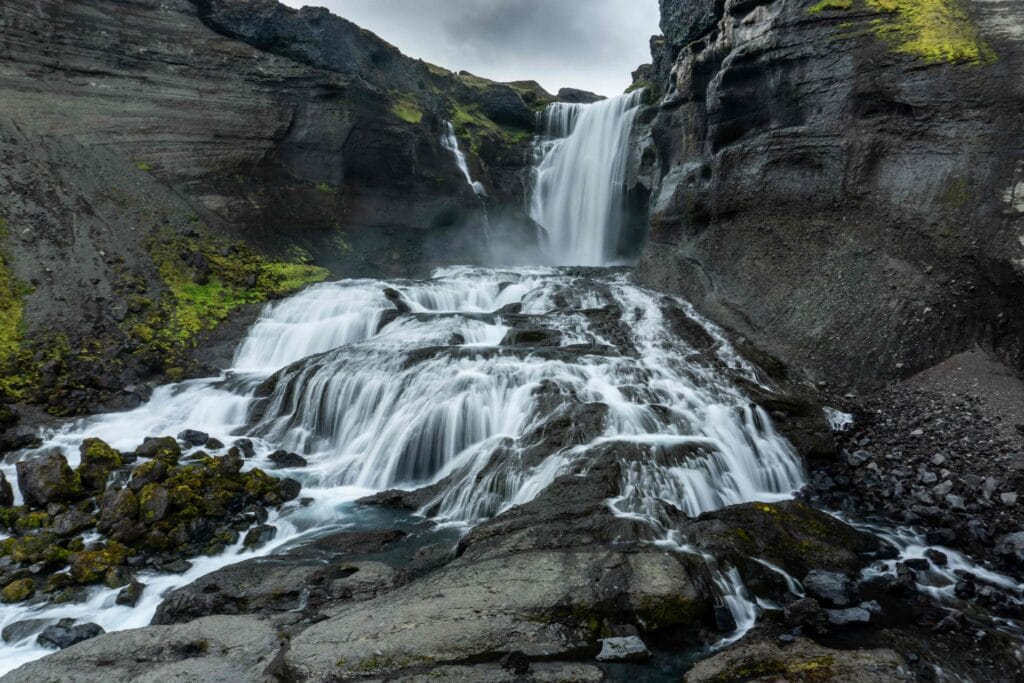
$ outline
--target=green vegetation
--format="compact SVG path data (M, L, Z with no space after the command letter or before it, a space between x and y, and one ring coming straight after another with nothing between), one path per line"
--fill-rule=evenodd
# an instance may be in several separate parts
M22 343L24 331L23 320L24 298L29 290L13 275L11 258L6 248L6 241L8 237L8 227L5 219L0 217L0 369L4 370L0 377L0 392L16 397L24 390L25 378L12 371L11 366L18 361L22 351Z
M144 161L136 162L136 167L140 170L144 172L148 172L152 171L152 167L149 163Z
M323 281L329 274L326 269L304 263L294 263L267 260L242 243L230 244L216 237L192 237L164 234L152 243L151 252L161 278L169 291L169 295L157 310L126 321L128 331L137 339L166 358L165 367L172 368L184 350L193 347L200 332L214 328L236 308L245 304L261 302L286 295L312 283Z
M392 113L405 122L411 124L419 124L423 118L423 112L418 102L411 95L398 95L391 107Z
M866 0L868 7L889 14L888 20L876 23L874 33L892 42L895 46L896 51L932 62L949 62L988 63L996 60L996 54L981 38L976 27L958 0Z
M467 142L472 153L478 154L484 140L490 138L508 146L513 146L531 138L533 134L528 131L500 126L484 114L475 104L452 103L452 116L451 120L457 136Z
M25 578L8 583L2 590L2 601L6 603L11 603L20 602L27 599L33 595L35 591L34 582L29 578Z
M337 188L325 182L321 182L315 187L319 192L326 193L335 193Z
M850 10L853 6L853 0L820 0L808 10L812 13L819 13L826 10Z

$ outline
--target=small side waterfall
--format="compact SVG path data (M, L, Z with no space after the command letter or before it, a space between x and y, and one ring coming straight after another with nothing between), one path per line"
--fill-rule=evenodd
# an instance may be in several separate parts
M529 216L547 231L546 253L554 264L599 266L615 262L624 218L624 179L629 151L629 138L636 112L642 100L643 90L589 105L560 103L551 104L540 116L541 135L536 144L533 189L529 204Z
M443 148L451 152L459 169L464 176L467 182L477 195L482 197L487 195L485 188L480 182L474 181L469 170L467 161L465 155L460 149L454 126L451 122L446 122L445 133L441 140Z

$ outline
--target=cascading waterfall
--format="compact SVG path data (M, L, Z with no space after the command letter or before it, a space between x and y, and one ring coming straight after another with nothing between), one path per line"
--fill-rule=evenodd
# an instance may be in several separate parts
M317 524L337 523L345 502L387 488L439 484L427 508L434 517L468 525L531 499L556 478L609 442L629 445L633 454L623 464L623 497L611 503L623 515L642 515L657 527L656 500L673 500L690 515L741 501L784 499L803 483L802 469L794 452L722 372L722 366L750 380L755 376L714 327L706 327L716 344L713 363L664 328L661 309L669 299L633 285L619 272L583 279L552 268L503 270L463 267L440 270L429 281L346 281L319 285L268 307L237 350L233 369L223 376L162 387L139 409L72 422L46 436L46 447L61 447L75 466L81 440L96 436L123 450L132 450L143 437L199 428L226 442L242 434L254 438L258 455L247 466L268 467L267 455L278 447L300 452L311 462L308 468L291 471L313 503L272 520L281 529L268 553ZM552 415L544 397L553 395L570 407L606 406L606 413L587 444L555 447L539 461L526 455ZM89 602L92 619L108 630L144 624L160 601L155 591L135 609L113 605L114 591L98 587ZM521 348L509 342L510 327L499 310L510 306L554 335L548 346ZM24 619L83 615L81 606L5 607L0 612L0 626ZM44 653L28 641L6 651L7 668ZM206 571L253 556L236 547L197 566ZM196 578L195 570L183 577L144 577L144 581L168 590ZM271 397L257 398L256 386L284 366ZM411 312L398 316L384 289L398 289ZM625 324L629 334L610 339L606 325L615 319ZM684 301L672 300L672 305L693 313Z
M530 217L546 230L545 253L555 264L598 266L616 261L624 218L624 180L630 149L629 140L635 115L643 97L643 89L593 104L554 103L538 116L542 133L535 146L536 163L529 206Z
M460 148L454 125L450 122L446 122L445 127L445 133L441 140L442 146L452 154L460 171L461 171L467 182L478 196L486 196L486 190L480 182L474 181L468 167L468 163L464 154Z

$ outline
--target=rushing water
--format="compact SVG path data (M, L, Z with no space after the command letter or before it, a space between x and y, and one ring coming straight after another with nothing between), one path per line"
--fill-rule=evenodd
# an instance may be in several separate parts
M629 140L634 118L643 97L643 90L589 105L560 103L551 104L539 117L542 130L535 152L537 158L529 207L530 216L547 231L545 253L553 263L567 265L602 265L617 261L620 235L624 221L625 173L630 150Z
M754 379L756 373L735 354L716 328L705 326L717 348L703 354L666 330L663 315L666 305L695 316L686 303L636 287L619 271L589 271L586 276L551 268L503 270L459 267L442 269L427 281L352 280L319 285L268 307L238 348L232 370L222 376L158 388L149 402L136 410L75 421L46 436L46 447L61 447L74 466L81 440L92 435L128 451L148 435L176 434L186 428L200 429L225 442L244 434L255 438L257 455L248 466L267 466L266 454L281 447L305 454L311 466L287 473L301 479L312 506L287 508L270 521L280 528L274 543L258 551L265 554L323 525L336 525L351 513L350 500L377 490L442 482L428 508L437 518L468 525L532 498L558 475L587 460L590 450L615 441L640 448L623 466L623 497L611 502L619 514L644 517L656 525L657 498L673 501L690 514L748 500L786 499L803 481L801 466L791 448L727 378L731 375ZM142 576L148 586L143 603L133 609L112 604L117 591L95 588L86 604L47 607L7 606L0 610L0 627L25 618L82 617L110 630L145 625L154 613L160 594L253 554L236 546L220 557L203 559L185 576ZM556 447L539 459L528 452L552 417L550 397L563 406L608 406L589 442ZM511 346L506 339L512 319L548 330L547 346ZM43 654L30 640L4 649L4 669ZM738 577L725 571L720 582L744 621L752 619L749 602L739 603ZM257 399L256 387L286 365L271 396ZM411 313L397 316L384 288L398 289ZM494 314L512 304L518 313Z
M454 125L450 122L446 122L445 129L445 133L441 140L442 147L452 154L456 162L457 166L470 186L478 196L485 196L486 192L482 184L478 181L474 181L470 172L466 158L460 148Z

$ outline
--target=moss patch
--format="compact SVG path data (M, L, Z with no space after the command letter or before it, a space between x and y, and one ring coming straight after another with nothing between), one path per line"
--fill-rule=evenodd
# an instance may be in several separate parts
M868 7L887 14L887 20L876 23L874 33L894 43L896 51L932 62L947 62L988 63L996 60L996 54L984 41L959 0L866 0Z
M30 288L15 277L12 267L12 259L6 247L9 231L6 219L0 217L0 394L5 394L14 399L21 399L36 382L38 375L38 363L34 363L31 352L25 347L24 340L25 333L24 314L25 297L31 292Z
M420 123L423 118L423 112L416 100L410 96L406 95L399 95L393 103L391 107L391 112L396 116L407 123L415 125Z
M2 589L2 600L6 603L11 603L20 602L32 596L36 590L33 581L28 578L12 581Z
M470 150L473 154L478 154L483 142L489 138L507 146L514 146L532 138L532 133L528 131L501 126L493 121L482 112L477 105L460 103L453 103L451 121L458 137L467 142Z
M807 11L813 13L819 13L826 10L832 10L839 11L852 9L853 5L853 0L820 0Z
M225 240L210 236L206 237L162 234L151 244L151 253L160 275L170 294L160 306L126 320L123 328L144 345L143 352L155 352L163 358L165 369L173 370L180 361L183 351L193 347L200 332L212 329L227 318L231 311L245 304L262 302L289 294L309 284L325 280L329 274L326 269L304 263L292 263L267 259L242 243L230 244Z

